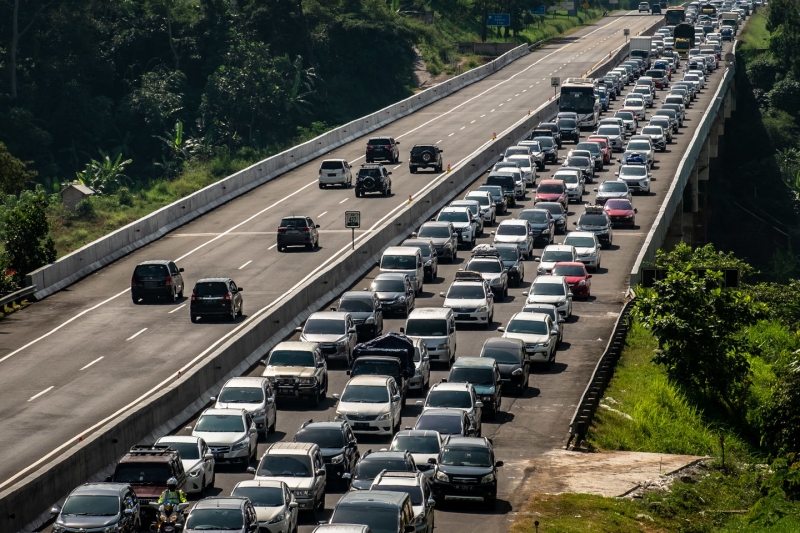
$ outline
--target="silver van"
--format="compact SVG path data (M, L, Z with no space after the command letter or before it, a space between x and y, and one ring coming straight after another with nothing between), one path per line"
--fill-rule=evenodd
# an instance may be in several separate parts
M386 249L383 254L379 263L381 273L399 273L406 274L410 279L417 295L422 293L424 281L424 263L422 254L420 249L416 247L398 246L394 246Z
M408 315L405 328L400 331L413 339L421 339L426 345L430 360L445 363L448 368L455 359L457 343L455 318L451 308L417 308Z

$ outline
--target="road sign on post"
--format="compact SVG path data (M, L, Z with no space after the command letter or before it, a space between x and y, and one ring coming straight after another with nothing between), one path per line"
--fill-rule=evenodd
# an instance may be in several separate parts
M345 227L351 229L352 249L354 249L354 231L356 228L360 228L360 211L345 211Z
M630 29L628 28L624 28L623 31L624 35L626 39L626 43L628 42L628 38L630 34Z
M531 10L531 14L536 15L542 15L546 14L546 8L544 4L538 6L534 9Z
M588 10L589 6L589 4L588 2L584 2L582 5L582 7L584 10Z
M510 27L510 14L506 14L488 13L487 16L487 26L494 27Z
M558 88L560 85L560 77L551 77L551 85L554 89L554 96L556 96Z

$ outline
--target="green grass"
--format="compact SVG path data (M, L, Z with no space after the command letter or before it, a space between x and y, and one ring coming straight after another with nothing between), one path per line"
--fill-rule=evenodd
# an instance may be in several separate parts
M755 14L750 17L746 27L739 36L741 43L737 49L746 52L753 52L762 51L768 49L770 34L767 28L768 15L763 7Z

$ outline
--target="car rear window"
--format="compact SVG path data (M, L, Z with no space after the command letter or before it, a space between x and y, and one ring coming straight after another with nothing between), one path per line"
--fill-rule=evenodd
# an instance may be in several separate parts
M537 193L552 194L562 194L564 190L563 184L540 184L537 189Z
M198 296L222 296L228 293L228 288L226 284L222 282L198 282L195 286L193 293Z
M321 169L326 170L340 170L344 167L341 161L323 161L321 165Z
M168 275L168 271L166 265L160 265L153 264L149 265L138 265L135 269L135 277L164 277Z
M291 218L287 219L282 219L281 224L280 222L280 227L285 228L302 228L307 226L306 220L301 218Z
M412 149L412 154L416 155L424 152L425 151L435 151L435 149L433 146L425 145L423 146L414 146Z
M361 168L358 173L358 177L372 177L377 179L381 178L381 172L379 168Z
M373 138L368 141L368 144L373 145L389 145L390 143L389 139L387 138Z

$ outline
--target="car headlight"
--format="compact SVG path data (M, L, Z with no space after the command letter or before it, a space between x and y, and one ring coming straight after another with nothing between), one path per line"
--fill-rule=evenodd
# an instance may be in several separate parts
M432 266L432 259L427 261L426 261L424 266Z
M539 346L547 348L550 344L550 341L545 342L541 343L540 342Z
M299 383L305 385L315 385L317 381L317 377L303 377L305 378L300 378Z
M62 533L67 530L66 529L65 526L58 524L54 524L53 529L52 528L53 533Z
M482 402L491 402L493 401L493 397L491 396L482 396L481 399Z
M489 474L482 477L480 483L490 483L494 481L495 477L494 473Z
M312 491L310 490L294 490L293 493L296 497L303 498L308 498L312 496Z
M203 468L199 467L187 473L189 478L194 478L198 477L201 473Z
M335 343L337 347L343 347L347 345L347 339L341 339Z
M391 414L391 412L387 412L378 416L376 420L387 420L390 418Z
M497 285L501 284L501 278L499 277L495 277L497 278L493 278L490 282L491 285Z
M478 312L486 312L488 310L488 306L484 306L486 305L482 306L478 309Z
M371 317L366 318L364 322L366 324L374 324L375 322L375 317L373 316L369 316Z
M269 519L268 524L274 524L282 521L286 519L288 513L284 511L284 512L281 513L277 515L270 520Z
M246 439L238 442L233 445L231 449L234 450L241 450L247 448L249 445L249 438Z
M633 214L630 214L625 216L626 219L630 219L633 218Z
M258 410L254 410L251 414L252 416L257 417L263 416L265 413L265 409L256 409Z
M399 302L405 302L406 299L405 296L401 296L396 300Z
M447 349L448 345L445 343L443 343L437 346L437 350L442 350Z
M339 464L343 462L344 460L344 455L342 454L340 454L333 457L332 456L331 463L334 464Z
M449 478L448 475L440 471L437 471L435 475L435 479L441 481L445 482L449 482Z
M586 281L585 280L581 280L578 284L578 286L584 286L586 285Z
M559 300L556 304L557 308L559 306L565 305L567 303L566 299L561 299L563 300Z

